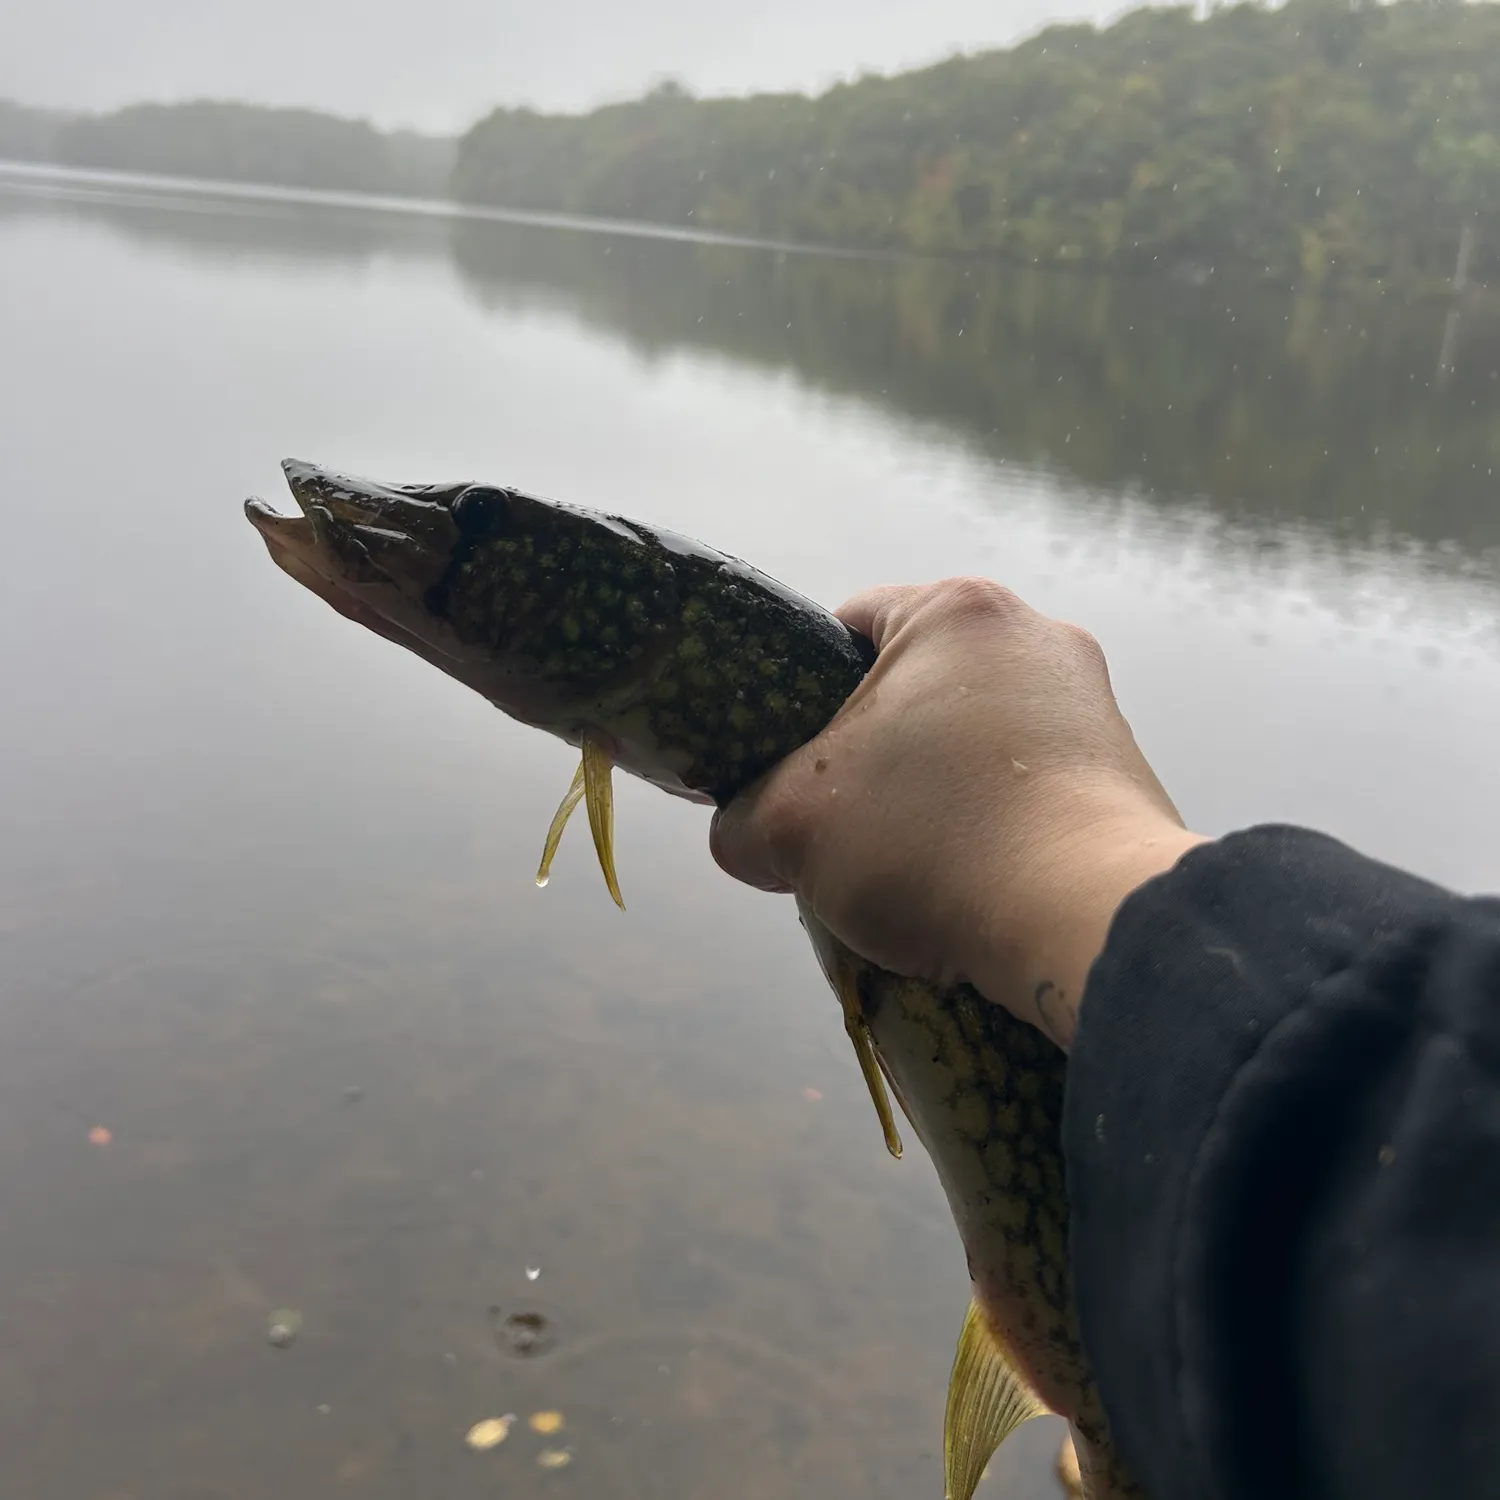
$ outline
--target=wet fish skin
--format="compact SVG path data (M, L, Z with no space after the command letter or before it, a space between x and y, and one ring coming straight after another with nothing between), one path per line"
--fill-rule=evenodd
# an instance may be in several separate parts
M607 743L616 764L672 793L702 803L722 803L827 724L874 660L872 644L818 605L740 560L668 530L489 484L387 485L288 459L282 466L302 516L284 517L260 499L247 500L245 510L279 566L348 617L416 654L476 690L509 715L578 745L588 730Z
M1010 1360L1050 1411L1068 1418L1088 1500L1144 1500L1144 1494L1114 1449L1098 1393L1081 1343L1072 1296L1067 1244L1069 1213L1060 1145L1067 1056L1043 1034L965 984L943 987L890 973L850 952L803 906L801 920L831 981L842 967L858 988L860 1007L888 1080L909 1122L934 1164L962 1240L976 1300Z
M282 466L303 516L286 518L255 499L245 509L279 567L342 613L464 682L509 715L582 747L582 765L549 831L538 883L543 883L568 814L585 797L601 865L616 901L609 769L615 765L689 800L722 805L829 723L873 662L874 646L821 607L739 560L661 528L484 484L389 486L289 460ZM1089 1500L1143 1500L1115 1452L1078 1336L1069 1283L1066 1198L1060 1139L1065 1057L1050 1041L965 985L943 989L881 970L846 949L804 906L800 915L844 1013L894 1155L900 1150L880 1080L888 1082L939 1172L967 1256L976 1301L960 1338L945 1430L947 1484L952 1500L967 1500L995 1446L1016 1423L1046 1406L1070 1421Z
M670 533L609 517L610 525L591 524L577 511L508 496L480 504L473 490L466 495L464 540L428 603L467 645L526 658L540 675L581 702L619 697L622 684L635 687L630 703L652 740L682 762L676 773L684 785L722 803L823 727L857 684L872 658L870 646L840 622L742 562Z

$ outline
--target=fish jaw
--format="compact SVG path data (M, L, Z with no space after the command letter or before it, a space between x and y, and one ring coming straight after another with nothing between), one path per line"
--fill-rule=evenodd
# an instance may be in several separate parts
M299 460L286 459L281 466L301 515L283 515L259 497L245 501L245 514L262 539L272 560L288 575L347 618L402 647L487 696L503 688L504 662L464 648L454 632L428 607L427 594L445 575L461 539L451 508L465 486L390 486L330 471ZM518 717L529 716L524 693L513 694Z

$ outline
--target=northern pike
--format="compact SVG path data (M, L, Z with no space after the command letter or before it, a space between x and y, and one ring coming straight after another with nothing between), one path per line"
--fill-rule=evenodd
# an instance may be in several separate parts
M245 510L282 570L351 620L400 645L479 693L510 717L559 737L580 750L580 765L545 835L536 883L545 884L568 816L584 801L600 866L613 901L624 907L614 859L612 772L616 767L694 802L721 806L829 723L875 661L874 645L825 609L741 561L658 527L488 484L384 485L289 460L282 466L301 515L284 516L257 498ZM943 988L883 970L852 953L801 904L798 913L836 997L891 1155L902 1148L886 1085L936 1166L967 1257L972 1293L954 1358L945 1415L944 1458L946 1500L969 1500L997 1446L1021 1423L1047 1410L1067 1419L1088 1500L1142 1500L1114 1446L1078 1334L1068 1267L1068 1213L1060 1135L1066 1056L1039 1032L964 984Z

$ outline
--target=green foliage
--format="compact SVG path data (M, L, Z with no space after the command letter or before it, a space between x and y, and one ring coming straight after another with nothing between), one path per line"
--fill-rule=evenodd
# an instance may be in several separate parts
M764 236L880 249L990 254L1023 261L1207 269L1236 266L1281 278L1444 276L1451 272L1463 223L1477 230L1476 274L1500 267L1500 5L1358 0L1291 0L1276 10L1249 3L1220 7L1199 20L1190 7L1137 9L1107 28L1056 26L1010 50L956 58L925 70L838 86L815 99L790 94L700 101L673 87L576 117L497 109L461 139L453 183L458 198L508 207L630 217Z

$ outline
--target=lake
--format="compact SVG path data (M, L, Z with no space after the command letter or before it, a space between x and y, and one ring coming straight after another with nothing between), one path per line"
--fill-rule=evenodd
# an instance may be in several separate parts
M962 1252L926 1158L888 1159L839 1017L787 902L735 886L709 860L705 812L636 783L617 786L623 916L611 906L580 823L565 840L547 890L531 883L544 832L575 756L330 611L273 567L239 507L249 493L287 506L277 461L287 454L397 482L478 478L615 510L702 537L832 605L864 585L981 571L1099 635L1135 731L1191 825L1213 834L1265 819L1303 820L1465 890L1500 885L1500 319L1492 309L1278 293L763 249L391 209L381 204L0 168L0 1194L0 1490L30 1500L611 1496L611 1500L903 1500L940 1495L943 1392L968 1289ZM981 1495L1052 1497L1057 1423L1029 1426L999 1455ZM464 1443L473 1423L516 1413L508 1440L482 1453ZM291 1348L267 1342L277 1308L301 1316ZM542 1437L524 1419L555 1409L566 1425Z

